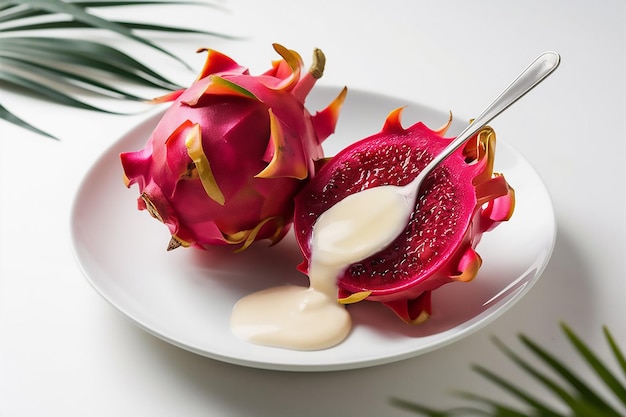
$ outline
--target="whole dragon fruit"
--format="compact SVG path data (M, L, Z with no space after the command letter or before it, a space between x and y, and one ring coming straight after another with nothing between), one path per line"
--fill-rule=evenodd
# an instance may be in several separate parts
M156 127L144 148L136 152L122 153L120 157L127 187L138 183L140 194L137 207L148 211L167 226L172 236L167 250L182 246L207 247L211 245L235 245L242 250L256 240L269 239L275 243L287 233L293 218L293 197L314 174L316 161L323 158L322 143L334 130L346 92L345 88L327 108L312 116L304 106L305 97L323 73L325 58L320 50L314 50L313 63L308 72L303 69L303 62L299 54L275 43L274 48L283 59L274 62L271 69L258 76L250 75L249 70L217 51L202 49L198 52L207 52L206 63L198 78L190 87L153 100L157 102L174 101Z
M345 304L366 300L382 302L408 323L421 323L431 315L431 292L444 284L455 281L468 282L476 276L482 261L475 249L483 233L511 217L514 207L514 192L502 175L492 173L495 153L495 132L490 128L484 128L461 148L441 163L426 179L417 200L417 206L404 231L387 247L371 257L350 266L338 279L339 301ZM443 137L451 121L437 131L430 130L421 121L406 129L400 123L401 108L389 114L381 131L344 149L322 167L316 176L297 196L294 225L297 241L306 259L299 268L305 273L308 269L312 228L319 215L348 195L372 187L384 185L404 185L411 181L431 159L451 141Z

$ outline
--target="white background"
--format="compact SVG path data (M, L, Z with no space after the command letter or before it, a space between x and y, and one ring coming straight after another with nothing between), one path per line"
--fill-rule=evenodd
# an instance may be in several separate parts
M391 395L441 407L457 402L448 391L461 387L506 400L500 391L471 371L470 364L480 363L543 397L545 393L504 358L490 340L495 335L517 349L516 333L524 332L587 375L561 334L557 323L565 321L602 355L608 356L600 328L607 324L622 345L626 347L626 278L624 267L626 220L624 156L626 152L626 4L622 1L446 1L320 1L313 2L232 0L220 3L229 11L178 8L158 17L179 25L200 26L244 37L236 40L194 36L178 42L160 36L155 39L199 69L205 57L193 52L204 45L225 52L258 74L276 57L270 43L277 42L304 54L318 46L327 54L327 68L321 84L377 91L466 116L480 110L534 57L545 50L559 51L563 62L555 75L492 124L499 136L515 147L540 173L553 198L559 233L551 263L527 296L494 323L457 343L419 357L373 368L331 373L288 373L250 369L218 362L178 349L142 331L104 301L83 278L73 258L69 237L70 207L78 185L89 166L112 143L146 116L114 116L70 109L3 92L1 103L62 139L53 141L0 121L0 416L335 416L404 416L409 414L388 404ZM196 74L140 48L126 47L185 82L192 81Z

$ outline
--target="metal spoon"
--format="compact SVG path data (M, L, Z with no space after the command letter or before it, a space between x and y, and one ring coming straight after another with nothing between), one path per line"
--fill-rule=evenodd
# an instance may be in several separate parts
M419 174L412 182L404 186L405 190L405 195L410 199L416 199L423 181L442 161L450 155L487 124L542 81L556 69L560 62L560 56L554 52L545 52L533 61L500 95L439 154L433 158L430 162Z
M492 103L439 154L426 166L412 182L403 186L384 186L370 188L348 196L324 212L314 224L311 243L314 256L326 265L348 265L366 258L390 244L405 228L411 214L415 209L417 196L424 180L440 163L488 123L542 81L556 69L560 62L560 56L554 52L545 52L533 61Z

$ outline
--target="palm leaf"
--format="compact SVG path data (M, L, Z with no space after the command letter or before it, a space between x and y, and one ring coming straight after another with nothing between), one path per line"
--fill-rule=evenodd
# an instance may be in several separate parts
M69 39L53 37L37 37L31 36L27 38L9 38L3 39L0 45L0 61L3 62L2 57L23 57L30 60L35 60L47 66L53 66L58 63L70 64L76 69L89 69L103 71L142 85L170 89L180 88L176 84L124 53L109 46L97 42L79 39Z
M102 108L92 105L68 95L46 85L19 75L6 72L0 72L0 84L9 85L17 89L21 89L34 95L45 98L58 103L86 110L100 111L115 114L115 112L106 110Z
M464 415L470 416L519 417L530 415L546 417L572 416L576 417L617 416L624 416L624 411L616 408L615 403L620 403L626 406L626 386L586 344L566 325L562 323L561 328L570 343L586 364L590 366L600 382L614 397L612 401L600 394L597 388L578 376L556 357L524 335L518 336L521 342L545 368L550 369L557 378L548 375L506 346L499 339L494 339L496 346L511 360L540 384L569 410L567 414L562 414L524 391L511 382L482 366L474 366L474 370L488 380L514 396L527 406L531 412L517 410L483 396L463 391L456 394L475 405L443 410L426 407L416 403L396 398L391 399L391 403L397 407L428 417L448 417ZM607 342L624 375L626 375L626 359L606 326L603 330Z
M201 34L217 36L225 36L216 32L170 26L166 26L142 23L135 22L111 21L114 23L132 30L154 31L161 32L197 34ZM24 25L17 27L8 28L0 32L26 31L48 29L71 29L90 28L91 26L85 23L77 21L71 21L69 22L46 22Z
M619 416L620 414L613 410L609 404L597 393L593 389L589 384L572 372L566 365L559 361L553 356L526 337L522 335L520 339L524 344L530 350L568 383L574 393L572 397L573 401L569 406L583 415L589 415L583 411L588 408L594 410L590 415L595 416L601 410L603 415L610 416ZM563 326L564 331L571 331L565 326Z
M43 65L37 62L11 57L5 57L5 61L9 63L13 67L23 70L25 72L38 72L47 79L62 83L70 83L75 86L87 91L94 91L100 94L109 96L112 98L119 98L134 101L143 101L141 97L124 91L113 86L107 84L95 78Z
M603 327L603 331L608 343L611 348L614 355L619 364L624 375L626 378L626 358L617 344L607 327Z
M24 5L30 8L37 9L51 14L70 15L75 20L84 24L88 27L102 29L117 33L136 42L140 43L155 49L175 59L184 64L186 64L173 54L143 37L137 35L131 30L126 27L99 17L88 12L85 8L68 2L47 0L13 0L18 4Z
M618 379L608 368L578 336L569 328L565 326L564 330L568 338L577 350L609 389L614 393L615 397L620 400L622 404L626 406L626 387L623 382ZM611 345L612 338L606 341ZM608 330L605 328L605 335Z
M7 109L0 104L0 118L28 130L41 135L54 139L56 139L55 137L44 131L39 129L23 120L7 110Z
M27 94L34 99L51 101L72 107L118 114L101 106L90 104L88 97L136 101L147 101L150 97L141 97L118 87L120 83L159 90L158 95L164 90L170 91L182 88L158 72L111 45L88 39L88 34L93 30L106 31L156 51L189 68L181 59L138 32L181 34L197 34L227 38L234 37L212 31L158 24L150 22L118 21L107 20L92 13L93 9L135 6L156 7L170 5L197 6L222 10L222 6L203 1L179 0L0 0L0 88ZM4 103L0 103L0 119L48 137L54 137L15 115ZM51 36L50 30L64 29L66 36Z

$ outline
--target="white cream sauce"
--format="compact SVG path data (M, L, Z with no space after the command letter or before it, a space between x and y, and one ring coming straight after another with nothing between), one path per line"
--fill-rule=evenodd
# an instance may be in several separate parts
M311 243L311 258L308 272L310 287L290 286L274 287L245 296L235 304L231 318L231 329L235 334L249 342L298 350L317 350L331 347L339 343L350 333L351 319L344 306L337 302L337 277L351 264L357 262L381 250L392 242L405 228L414 206L413 199L406 196L401 187L389 186L379 186L350 195L333 206L319 217L313 228Z

